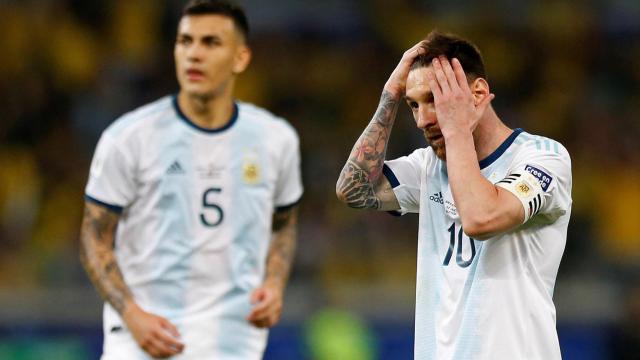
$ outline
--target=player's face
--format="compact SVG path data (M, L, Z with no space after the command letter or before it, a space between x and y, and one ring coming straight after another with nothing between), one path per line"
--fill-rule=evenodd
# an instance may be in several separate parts
M180 20L174 51L177 78L182 91L190 95L205 97L214 97L223 93L232 86L235 76L245 70L250 60L251 54L242 36L235 27L232 19L225 16L205 14L185 16Z
M420 67L410 71L406 83L406 99L407 103L411 109L418 128L422 130L425 138L440 159L446 160L446 154L445 143L437 121L433 94L428 84L426 75L428 67Z

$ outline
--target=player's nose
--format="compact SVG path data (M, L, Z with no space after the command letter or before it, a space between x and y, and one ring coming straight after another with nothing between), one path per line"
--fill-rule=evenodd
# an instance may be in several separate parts
M433 125L437 122L437 118L434 112L426 106L420 106L417 115L416 124L417 122L417 127L424 130L426 128L431 125Z
M195 45L189 47L186 52L187 58L191 61L198 61L202 58L202 54L203 50L201 46L197 44L193 44Z

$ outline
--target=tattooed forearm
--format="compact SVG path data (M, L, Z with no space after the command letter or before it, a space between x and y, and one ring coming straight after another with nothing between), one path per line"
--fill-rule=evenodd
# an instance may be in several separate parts
M381 175L390 133L395 119L400 98L384 90L377 110L373 118L352 149L350 156L341 173L336 186L336 192L340 200L355 208L365 208L382 209L382 203L376 195L375 186Z
M115 232L119 216L103 207L92 203L86 202L81 230L80 251L80 259L90 279L103 299L111 304L116 311L122 313L127 300L131 298L131 292L125 283L114 254L113 249Z
M273 223L273 232L267 260L266 275L265 282L272 282L278 284L283 290L286 285L289 275L292 263L296 245L297 208L292 208L288 210L274 214Z
M338 181L337 188L339 189L340 199L352 208L364 208L381 209L380 201L376 195L373 184L369 179L369 174L352 161L348 160Z

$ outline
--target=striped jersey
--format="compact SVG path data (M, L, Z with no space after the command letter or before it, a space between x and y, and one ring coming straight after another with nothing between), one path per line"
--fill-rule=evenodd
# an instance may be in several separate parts
M232 118L224 127L212 130L198 127L183 114L175 97L168 96L122 116L104 131L96 148L86 189L86 198L121 213L115 240L115 254L126 283L130 288L137 303L145 310L167 318L178 326L186 351L178 359L260 359L265 346L267 331L252 326L245 319L251 309L249 295L263 280L274 211L294 205L302 195L298 135L287 122L254 105L236 101ZM105 302L104 312L105 356L117 346L121 337L131 338L118 314ZM143 353L126 355L128 359L146 358Z
M476 359L506 360L514 359L547 360L561 358L555 323L556 316L552 296L559 264L564 250L571 207L571 167L569 154L559 142L516 129L492 154L480 162L481 174L490 181L510 191L521 201L525 212L525 222L515 229L482 241L475 240L464 233L448 181L446 163L438 158L430 147L416 150L411 155L385 162L384 172L393 187L403 213L419 213L419 221L415 333L415 359L427 360Z

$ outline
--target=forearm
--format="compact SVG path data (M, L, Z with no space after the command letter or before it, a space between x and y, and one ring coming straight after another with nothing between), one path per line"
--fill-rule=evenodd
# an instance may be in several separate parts
M267 258L266 267L265 283L276 285L279 288L284 292L289 276L295 252L297 235L297 211L293 209L288 212L283 214L274 214L273 232Z
M456 206L462 222L463 228L471 233L480 232L493 220L498 201L498 193L496 187L481 174L473 137L471 131L458 131L445 135L448 179Z
M87 203L85 210L81 231L80 252L80 260L90 279L102 298L110 304L118 313L122 314L126 306L132 299L131 291L125 283L113 251L113 242L118 219L118 215L98 206Z
M401 96L385 89L373 118L355 144L346 163L341 172L336 187L336 193L341 200L351 207L358 208L369 208L380 209L382 205L380 200L375 196L375 185L382 175L382 170L385 158L390 134L396 115Z

